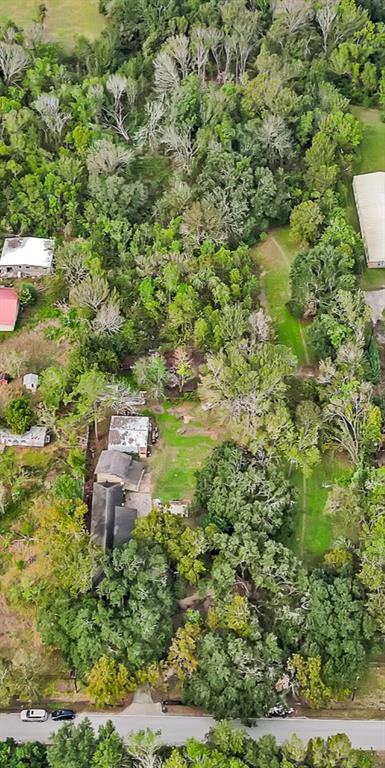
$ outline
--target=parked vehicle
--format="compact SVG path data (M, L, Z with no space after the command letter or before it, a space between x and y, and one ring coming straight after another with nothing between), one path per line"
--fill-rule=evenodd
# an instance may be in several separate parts
M67 720L73 720L76 716L76 714L74 710L70 709L58 709L51 712L51 719L56 721Z
M181 700L163 700L161 703L161 710L164 714L168 712L168 706L171 705L180 705L182 704Z
M155 422L151 422L151 429L150 433L151 439L151 443L154 445L157 441L159 437L159 429L156 424L153 423Z
M276 717L285 718L293 714L294 713L294 709L292 708L288 709L283 706L284 705L279 704L271 708L267 713L266 717L271 718Z
M48 718L48 712L44 709L30 709L26 710L21 710L20 717L23 722L45 722Z

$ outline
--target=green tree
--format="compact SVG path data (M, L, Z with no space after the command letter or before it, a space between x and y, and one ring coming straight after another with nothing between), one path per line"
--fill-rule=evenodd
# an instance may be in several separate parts
M103 655L94 665L88 676L88 693L91 699L97 706L101 708L106 705L116 705L124 701L133 684L130 680L128 671L124 665L119 663L114 659Z
M93 729L89 720L85 718L77 727L66 723L52 736L50 749L48 751L48 762L49 768L89 768L92 762L97 746L97 741Z
M33 413L32 408L28 399L25 395L23 395L11 400L8 405L5 416L6 422L9 428L16 433L23 434L31 428L33 421Z
M319 204L313 201L305 201L294 208L290 218L290 222L291 230L295 238L303 245L307 245L315 242L324 219Z

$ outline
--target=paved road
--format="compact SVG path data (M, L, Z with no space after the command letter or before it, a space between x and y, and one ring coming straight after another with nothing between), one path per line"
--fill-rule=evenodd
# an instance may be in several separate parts
M285 720L258 720L256 727L246 730L255 738L268 734L274 735L280 743L295 733L305 741L314 736L327 737L334 734L343 732L347 734L355 747L364 749L385 750L385 720L321 720L302 718L292 718ZM181 744L189 737L203 738L215 721L208 717L183 717L168 715L148 716L94 714L87 715L96 729L110 718L120 734L125 737L132 731L148 728L161 731L162 742L169 744ZM19 741L37 740L48 741L51 733L59 728L60 724L49 721L42 723L22 723L17 714L0 714L0 740L10 736ZM77 723L86 716L85 712L76 718Z

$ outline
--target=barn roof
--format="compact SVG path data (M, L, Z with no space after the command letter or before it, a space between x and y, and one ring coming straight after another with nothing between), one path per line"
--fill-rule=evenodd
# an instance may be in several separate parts
M361 231L365 246L367 259L369 266L385 266L385 172L375 172L355 176L353 182L353 187Z
M16 292L13 288L1 287L0 285L0 325L6 325L14 327L17 319L18 311L18 296Z

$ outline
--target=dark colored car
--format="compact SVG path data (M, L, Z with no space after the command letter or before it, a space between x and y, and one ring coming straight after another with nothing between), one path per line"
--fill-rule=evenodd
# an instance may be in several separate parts
M161 703L161 710L164 714L168 712L168 706L176 705L180 705L182 704L181 700L174 700L170 699L172 700L163 700Z
M70 709L58 709L51 712L51 719L56 720L54 721L67 720L71 720L75 718L76 714L74 710Z

